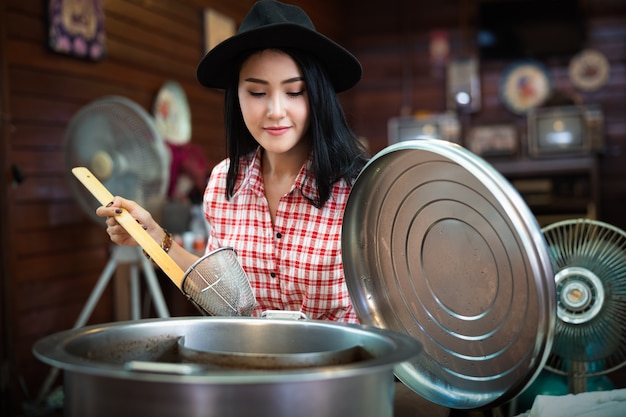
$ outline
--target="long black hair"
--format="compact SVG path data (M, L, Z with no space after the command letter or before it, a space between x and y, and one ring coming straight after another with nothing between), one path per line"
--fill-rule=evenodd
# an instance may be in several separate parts
M342 107L324 67L311 55L298 50L277 48L292 57L302 71L309 102L310 116L309 127L305 135L310 139L312 146L312 169L317 189L317 198L308 198L315 207L322 207L330 197L332 185L343 179L351 184L367 161L368 153L348 124ZM241 64L253 53L259 51L252 51L239 58L234 67L233 74L225 93L225 121L228 156L230 160L226 189L227 199L233 196L239 171L239 160L247 157L258 148L258 144L245 126L238 97L238 83Z

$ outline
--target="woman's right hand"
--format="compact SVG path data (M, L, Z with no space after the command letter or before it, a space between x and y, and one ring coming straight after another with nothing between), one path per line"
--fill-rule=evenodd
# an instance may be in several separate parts
M135 240L117 221L115 217L120 214L122 209L127 210L135 220L159 243L162 238L163 230L160 226L152 217L150 213L134 201L126 199L116 196L112 202L104 206L101 206L96 209L96 214L100 217L106 218L107 231L112 242L120 245L137 246L138 244Z

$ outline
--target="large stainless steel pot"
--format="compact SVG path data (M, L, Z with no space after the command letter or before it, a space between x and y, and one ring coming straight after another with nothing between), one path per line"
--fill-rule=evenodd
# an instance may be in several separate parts
M114 323L71 330L51 335L35 343L34 352L40 360L64 370L65 416L134 416L163 417L167 416L272 417L288 416L329 417L337 416L382 417L393 415L394 380L393 373L395 365L419 355L422 345L410 336L388 330L370 327L313 321L297 321L248 318L194 317L190 318L156 319ZM193 350L202 350L198 341L206 340L209 351L242 355L299 356L318 353L327 360L335 351L340 354L355 347L365 352L347 364L342 358L338 365L310 366L270 369L251 369L230 364L228 368L202 362L191 363L181 354L179 340L183 338L195 339Z

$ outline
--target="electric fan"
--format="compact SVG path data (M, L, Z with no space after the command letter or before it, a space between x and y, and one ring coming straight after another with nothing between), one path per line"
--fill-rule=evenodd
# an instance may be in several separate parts
M169 152L164 141L156 129L155 123L146 111L133 101L120 96L109 96L97 100L82 108L71 120L66 133L65 150L65 159L68 175L72 168L78 166L85 166L115 195L120 195L136 201L147 208L157 207L163 202L169 180ZM99 205L96 199L72 177L70 182L74 195L87 214L100 223L104 220L95 215L95 210Z
M134 200L150 210L158 207L164 200L169 178L169 156L167 148L162 138L157 131L154 122L146 111L133 101L119 96L106 96L90 103L77 112L70 121L65 138L65 162L69 177L72 168L78 166L88 166L93 173L113 194ZM131 285L132 319L139 319L137 271L136 264L141 263L158 312L161 317L169 317L152 265L141 255L141 248L114 245L111 258L78 320L76 327L84 325L119 262L131 264ZM95 215L95 210L101 204L71 176L70 183L75 197L85 212L97 222L102 224L104 220Z
M103 226L105 221L94 213L100 204L71 174L72 167L87 166L94 174L112 193L135 201L149 210L157 209L164 200L169 178L169 152L163 140L157 131L154 122L146 111L133 101L119 96L107 96L89 103L77 112L70 121L65 136L65 163L72 191L77 201L87 215ZM92 291L73 328L81 327L85 325L119 264L130 264L131 319L139 319L139 298L138 265L142 267L145 279L151 294L157 314L163 318L170 316L153 267L143 255L140 247L113 245L110 259ZM40 391L36 402L41 402L56 378L59 369L53 368Z
M626 363L626 232L616 227L596 220L584 219L571 219L548 225L543 229L555 275L557 290L557 319L552 349L545 367L549 371L568 376L570 393L586 392L588 377L606 374L618 369Z

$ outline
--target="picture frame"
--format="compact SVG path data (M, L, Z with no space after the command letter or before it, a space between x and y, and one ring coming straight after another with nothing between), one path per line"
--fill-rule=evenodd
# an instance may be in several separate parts
M494 124L490 125L475 126L469 129L466 147L474 153L480 156L512 156L518 153L519 149L519 144L517 131L514 125L508 124Z
M106 37L104 25L104 17L103 0L48 0L48 36L47 40L48 46L53 52L79 58L95 61L103 60L106 56Z
M236 25L235 20L211 8L204 9L204 41L205 53L209 51L218 44L224 40L232 36L236 33Z

